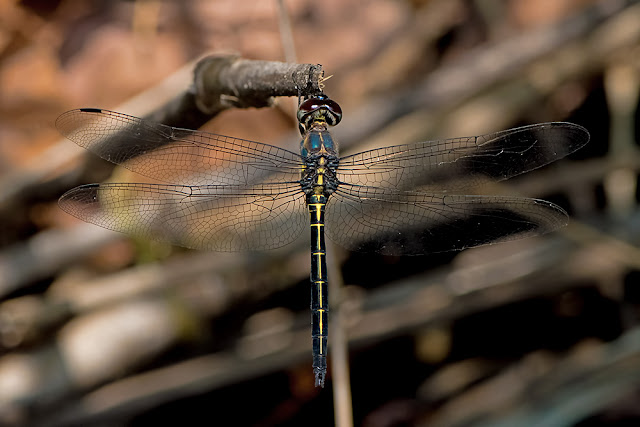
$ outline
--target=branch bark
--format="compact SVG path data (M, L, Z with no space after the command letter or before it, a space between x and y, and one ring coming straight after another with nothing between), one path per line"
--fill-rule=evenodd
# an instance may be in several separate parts
M273 61L250 60L234 56L209 56L202 59L195 65L193 83L190 89L145 118L172 126L194 129L198 128L220 112L230 108L259 108L268 107L273 104L273 98L279 96L291 96L314 95L321 93L323 70L321 65L303 64L295 64Z

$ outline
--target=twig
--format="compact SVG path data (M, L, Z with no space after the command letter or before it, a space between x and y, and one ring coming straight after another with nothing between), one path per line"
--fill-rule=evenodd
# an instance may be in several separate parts
M264 107L271 104L270 98L276 96L289 96L312 95L321 93L320 84L322 80L323 71L321 65L301 64L293 64L274 61L267 61L249 60L236 57L217 57L213 56L202 59L196 67L194 80L199 103L210 109L212 105L222 104L226 108Z
M353 427L353 419L352 398L350 384L350 376L348 358L348 338L346 332L345 311L342 307L342 302L345 297L344 283L339 263L336 257L337 247L331 242L327 242L327 262L330 302L330 323L331 327L329 338L330 342L329 351L331 361L335 425L339 427Z
M286 62L293 63L297 62L297 58L290 17L284 1L282 0L277 0L277 5L279 29L285 58Z

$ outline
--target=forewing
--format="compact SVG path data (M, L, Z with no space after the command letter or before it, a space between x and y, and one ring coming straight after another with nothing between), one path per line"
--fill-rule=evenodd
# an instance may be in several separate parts
M415 255L463 249L503 241L543 234L566 225L568 218L566 212L552 203L537 199L497 196L459 195L434 192L406 192L397 190L363 186L341 185L328 201L326 209L326 232L329 238L347 249L363 252L376 252L388 255Z
M589 140L589 133L583 127L570 123L557 122L531 125L480 136L448 139L393 146L367 151L344 157L340 159L337 177L340 181L357 185L374 186L407 190L419 186L429 186L440 191L454 192L463 192L487 180L500 181L532 170L564 157L585 145Z
M63 210L85 221L113 230L144 238L162 241L189 248L222 251L238 251L272 249L286 245L300 236L308 221L303 195L297 183L255 185L249 189L233 186L183 186L152 184L108 184L85 185L70 190L61 197L59 204Z
M263 181L276 182L286 182L299 179L302 162L299 155L290 151L266 144L198 131L171 127L124 114L100 109L76 109L62 114L56 122L57 129L65 136L80 146L113 163L121 165L139 174L167 183L190 185L224 184L237 185L248 185Z

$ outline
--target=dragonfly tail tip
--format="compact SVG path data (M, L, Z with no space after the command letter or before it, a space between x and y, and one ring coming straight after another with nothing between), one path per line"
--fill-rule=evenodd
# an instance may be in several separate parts
M316 387L320 386L320 387L324 388L325 379L326 371L324 371L318 368L314 368L315 378L315 385Z

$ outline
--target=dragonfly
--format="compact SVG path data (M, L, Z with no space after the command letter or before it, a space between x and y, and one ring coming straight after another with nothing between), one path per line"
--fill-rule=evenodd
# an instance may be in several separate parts
M589 132L582 126L564 122L541 123L483 135L421 142L378 148L340 157L338 144L328 129L343 119L340 105L323 93L300 100L297 116L302 137L299 154L273 145L194 130L171 127L113 111L89 108L67 111L55 123L63 135L96 155L158 182L148 183L107 183L83 185L67 191L58 201L62 209L80 219L108 229L189 248L218 251L243 251L276 249L295 241L310 227L312 364L316 386L324 386L327 369L328 331L328 300L325 232L330 239L349 250L390 255L413 255L456 250L550 232L566 225L569 216L560 206L539 199L500 195L477 194L483 183L501 181L540 167L576 151L589 141Z

